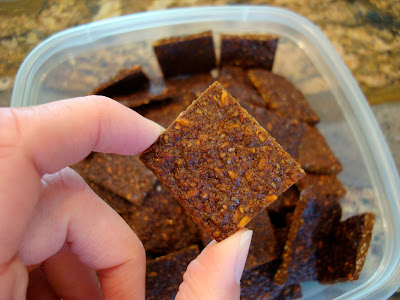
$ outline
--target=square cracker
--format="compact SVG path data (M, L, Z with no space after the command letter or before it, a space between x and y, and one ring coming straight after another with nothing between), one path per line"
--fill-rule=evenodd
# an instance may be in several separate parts
M279 195L304 176L304 172L299 165L239 104L219 83L215 82L176 119L157 140L154 144L142 153L140 157L147 167L153 171L162 183L189 212L193 219L207 230L217 241L221 241L243 227Z
M172 37L158 40L153 45L156 56L162 71L165 78L181 75L185 75L210 72L209 71L216 67L216 59L212 35L211 31L201 33L182 37Z
M277 47L279 38L277 36L269 35L255 34L239 35L221 34L221 65L224 66L230 65L235 66L239 66L243 68L264 68L268 70L271 70L273 66L275 54Z

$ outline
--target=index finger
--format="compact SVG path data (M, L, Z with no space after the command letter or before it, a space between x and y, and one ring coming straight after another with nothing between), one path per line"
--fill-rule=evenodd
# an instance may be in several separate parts
M0 271L14 256L41 192L41 176L46 173L53 173L86 157L91 151L110 152L122 154L135 154L145 149L157 138L162 128L153 122L142 117L133 111L108 98L97 96L91 96L61 101L35 107L20 109L0 109L0 173L2 177L0 181L0 242Z

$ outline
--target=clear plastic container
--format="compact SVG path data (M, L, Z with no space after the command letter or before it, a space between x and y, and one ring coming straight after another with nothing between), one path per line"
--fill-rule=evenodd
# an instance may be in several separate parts
M110 77L122 68L141 63L145 71L153 78L162 77L152 50L152 42L160 38L212 30L216 47L219 48L219 33L269 33L281 36L274 66L274 72L284 75L305 93L306 97L321 119L318 127L343 165L345 170L338 176L349 192L342 202L345 217L370 210L376 214L376 219L372 242L363 271L358 281L328 285L322 285L316 282L307 282L302 284L304 299L383 299L389 297L400 284L400 207L400 190L399 177L385 141L365 98L353 77L329 41L317 27L302 17L286 10L264 6L225 6L177 9L142 13L93 23L63 31L49 38L34 49L24 61L17 75L12 98L11 107L28 106L87 94L99 83Z

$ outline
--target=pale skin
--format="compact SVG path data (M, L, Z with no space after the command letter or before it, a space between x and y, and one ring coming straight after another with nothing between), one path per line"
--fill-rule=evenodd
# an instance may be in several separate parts
M0 108L0 299L145 299L145 252L141 241L118 214L114 211L91 190L80 176L68 167L84 158L92 151L133 155L141 152L152 144L163 130L160 126L112 100L98 95L60 101L35 107L15 109ZM252 231L242 229L221 243L211 242L189 266L185 274L176 299L240 299L240 280L250 244Z

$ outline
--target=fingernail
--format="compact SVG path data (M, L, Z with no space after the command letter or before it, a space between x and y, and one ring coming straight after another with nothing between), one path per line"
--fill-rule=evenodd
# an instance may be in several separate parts
M236 281L239 285L240 283L241 278L244 268L247 258L253 232L252 230L248 230L242 234L240 241L239 249L236 261L235 272Z

